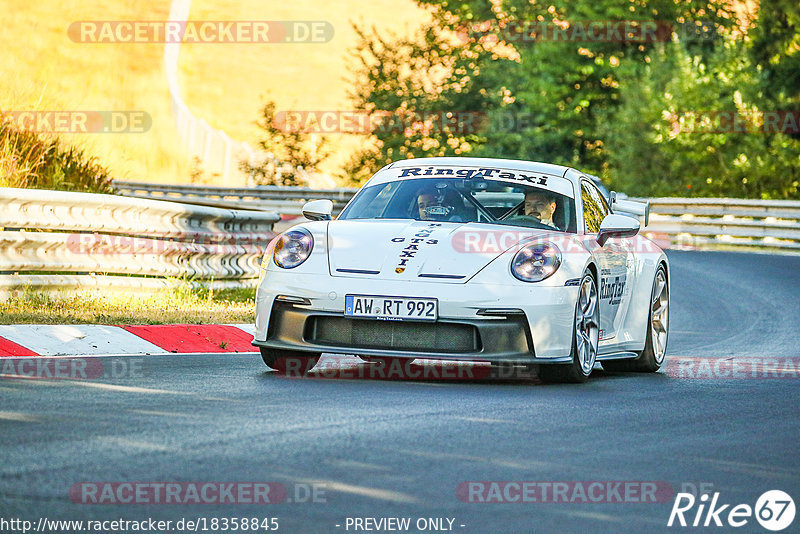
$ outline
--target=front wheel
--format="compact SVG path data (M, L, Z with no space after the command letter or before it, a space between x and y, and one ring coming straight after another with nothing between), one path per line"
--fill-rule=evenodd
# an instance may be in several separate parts
M653 284L645 345L637 358L624 360L611 360L603 363L603 369L610 371L655 372L659 370L665 359L668 334L669 314L669 289L665 268L662 264L658 269Z
M596 282L591 272L587 270L582 277L576 306L571 354L573 360L569 365L558 364L540 365L539 370L539 377L546 382L584 383L591 373L597 358L599 339L599 302Z
M263 361L269 367L280 373L285 374L299 376L305 376L314 368L320 356L315 354L289 350L279 350L262 347L260 349Z

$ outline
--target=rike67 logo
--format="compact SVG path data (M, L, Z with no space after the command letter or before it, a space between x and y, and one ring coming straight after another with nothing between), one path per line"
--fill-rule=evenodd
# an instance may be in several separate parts
M720 492L716 492L711 496L704 494L697 498L690 493L677 493L667 526L695 527L726 526L737 528L748 524L753 516L762 527L771 531L782 531L792 524L796 514L795 504L791 496L780 490L771 490L762 494L757 500L754 507L747 504L732 505L719 503Z

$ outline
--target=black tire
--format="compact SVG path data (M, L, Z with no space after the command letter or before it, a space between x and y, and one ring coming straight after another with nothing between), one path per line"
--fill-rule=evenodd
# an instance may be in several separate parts
M286 374L298 376L306 376L314 367L319 359L320 355L298 351L284 350L279 350L262 347L260 349L263 361L270 368L282 374Z
M660 265L655 275L651 294L647 325L647 331L644 350L640 351L636 358L628 359L603 361L602 365L604 370L612 372L629 372L652 373L658 371L663 363L666 355L662 356L660 363L657 358L654 344L651 325L653 312L652 305L655 297L655 293L660 273L666 281L666 271L663 265ZM666 353L666 342L665 340L664 351ZM667 290L667 300L669 295Z
M539 378L545 382L556 383L583 383L587 381L592 370L585 372L580 360L581 356L578 349L577 342L577 320L580 303L580 292L575 307L575 317L573 321L573 328L571 352L572 361L568 364L548 364L539 366L538 374ZM595 298L595 306L597 307L596 326L599 333L599 300L597 297L597 283L592 273L587 269L584 273L579 286L582 290L587 279L591 282ZM599 341L599 337L597 341L598 345L595 348L595 362Z

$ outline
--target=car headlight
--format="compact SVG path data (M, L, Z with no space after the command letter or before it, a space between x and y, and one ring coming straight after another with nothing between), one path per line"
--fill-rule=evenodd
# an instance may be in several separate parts
M304 262L308 257L313 249L314 241L312 235L306 230L302 228L298 228L289 231L280 236L274 247L273 256L275 264L282 268L287 269L295 268Z
M511 263L511 272L518 279L525 282L538 282L547 278L556 272L561 263L561 255L560 251L554 244L547 242L530 244L522 247L515 255Z

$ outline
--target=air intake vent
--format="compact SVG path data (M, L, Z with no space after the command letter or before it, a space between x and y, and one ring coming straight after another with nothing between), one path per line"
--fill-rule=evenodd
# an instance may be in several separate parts
M481 350L481 343L476 327L466 324L441 322L431 323L404 321L389 321L354 319L332 316L313 316L306 322L305 341L322 345L421 352L462 353L477 352Z

